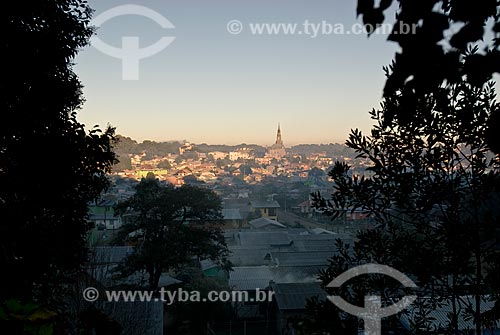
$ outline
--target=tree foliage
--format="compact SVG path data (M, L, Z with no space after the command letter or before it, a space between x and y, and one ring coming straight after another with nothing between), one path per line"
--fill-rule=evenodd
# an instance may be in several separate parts
M164 169L171 169L171 165L169 161L167 160L163 160L161 161L157 164L157 168Z
M498 156L493 154L486 140L488 118L500 109L494 90L494 83L489 82L479 88L464 79L460 82L443 86L404 106L405 110L415 116L407 119L391 117L391 110L400 107L406 96L402 93L384 98L381 110L373 110L370 115L376 123L368 137L355 129L351 133L346 144L357 152L358 157L368 159L371 163L372 177L360 177L350 172L350 165L338 161L328 175L335 181L334 192L329 200L315 194L316 205L336 218L346 211L361 208L377 221L377 225L373 229L359 233L354 247L339 246L340 254L320 276L325 284L354 264L373 262L389 265L416 279L419 285L421 297L434 297L434 303L451 303L454 308L450 320L449 331L458 331L457 318L473 318L478 330L485 324L479 308L481 297L498 295L498 286L494 282L498 279L497 270L500 254L497 247L500 243L499 219L500 181ZM380 290L380 294L388 299L387 286L372 284L365 287ZM466 295L474 296L474 303L465 303L459 298Z
M315 179L319 179L324 176L325 176L325 172L321 169L317 167L314 167L309 171L308 176L311 178Z
M240 165L239 170L240 174L244 176L246 175L250 175L254 172L253 171L251 167L251 166L245 164L241 164L243 165Z
M359 156L372 162L370 177L359 177L345 162L337 162L328 174L336 184L330 200L315 194L315 205L335 218L350 210L362 208L378 223L372 229L359 233L353 247L338 241L338 255L332 258L329 267L319 274L325 285L350 267L360 263L376 262L392 266L415 279L419 286L419 299L415 307L419 312L412 325L415 332L432 331L428 312L440 304L452 305L446 332L459 333L458 319L473 319L477 334L499 316L498 306L489 313L480 313L481 298L498 296L499 232L498 228L500 191L498 157L491 152L500 152L497 133L500 128L500 109L490 78L499 71L500 2L493 0L477 3L457 0L391 1L358 0L357 13L370 28L383 23L384 16L393 2L399 3L394 29L389 38L401 47L391 65L385 69L387 77L381 108L370 113L376 123L368 137L357 130L352 130L347 143ZM340 293L355 304L362 305L360 298L368 292L380 295L387 304L396 299L400 292L395 285L378 282L377 276L365 276L351 283ZM300 325L313 333L331 333L343 325L357 322L339 311L340 318L333 328L314 321L326 310L317 302L312 302L308 310L312 316ZM403 25L418 28L405 35L401 30ZM475 297L472 301L461 299L467 295Z
M222 220L221 207L221 200L213 191L188 185L176 189L171 185L162 184L156 179L143 179L136 187L136 194L117 206L117 212L128 215L127 221L118 235L118 241L134 244L134 252L121 267L122 275L128 275L138 271L145 271L149 277L149 285L152 290L157 289L161 274L173 270L179 269L184 265L192 261L193 257L208 258L218 262L226 268L230 265L227 260L228 250L221 230L216 225Z
M127 155L116 156L117 160L117 163L112 167L113 171L114 172L127 170L131 170L132 168L131 158Z
M0 300L9 297L28 298L44 293L49 296L48 289L70 272L77 270L86 258L85 237L90 227L86 220L88 202L96 198L107 185L106 175L115 159L111 148L115 130L109 127L102 131L96 126L88 133L76 117L76 112L83 104L82 86L72 68L72 61L79 50L85 46L92 33L89 23L91 11L84 0L38 0L25 2L13 2L0 13L0 20L4 34L0 46L5 66L2 73L0 107L3 113L3 120L0 125L0 261L3 275L0 287ZM34 166L33 162L41 163Z
M388 98L398 93L404 92L404 98L398 108L387 110L386 120L393 117L405 119L415 118L411 108L415 101L434 91L443 83L457 84L466 79L469 84L479 87L492 78L492 74L500 72L500 3L496 0L486 0L479 2L456 0L425 0L419 1L397 0L381 0L377 7L374 0L358 0L357 14L362 16L363 22L367 25L373 27L382 23L393 2L399 4L393 30L388 39L399 44L401 48L396 54L384 90L384 97ZM490 115L487 125L490 130L486 139L495 152L500 152L500 142L496 135L500 129L500 115L496 113ZM402 30L403 25L419 27L405 34ZM465 122L474 116L465 113L459 121ZM481 48L480 52L468 53L468 49Z
M230 302L210 301L209 296L210 292L232 291L226 279L221 277L213 277L207 276L199 269L187 268L179 277L185 284L182 289L195 294L199 294L200 301L192 302L176 302L175 305L179 323L186 324L188 320L191 332L199 334L206 332L207 324L222 322L226 322L231 317L232 307Z

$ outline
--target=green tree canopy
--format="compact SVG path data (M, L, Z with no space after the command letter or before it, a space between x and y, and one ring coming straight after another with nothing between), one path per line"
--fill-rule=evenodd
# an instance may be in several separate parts
M132 168L131 158L127 155L119 155L121 156L116 156L118 162L112 167L113 171L118 171L131 170Z
M213 191L188 185L176 189L171 185L162 184L157 179L143 179L136 187L136 192L134 196L117 206L117 211L122 214L128 214L128 219L119 234L118 241L130 243L135 246L133 254L129 256L121 268L122 274L127 275L139 271L146 271L149 277L149 285L151 289L157 289L159 279L162 273L178 269L191 261L194 256L211 259L217 262L223 267L228 268L229 264L227 260L228 252L222 232L216 225L222 221L221 200Z
M171 165L168 160L163 160L157 164L157 167L161 169L170 169L171 167Z
M312 178L320 178L324 176L325 176L325 172L321 169L317 167L314 167L309 171L308 176Z
M242 175L251 175L253 172L252 168L249 165L243 164L241 166L240 164L239 170Z

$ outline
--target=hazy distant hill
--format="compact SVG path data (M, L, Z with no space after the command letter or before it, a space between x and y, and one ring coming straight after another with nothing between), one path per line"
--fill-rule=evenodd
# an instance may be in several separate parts
M179 148L183 143L179 141L158 142L147 140L140 143L128 137L117 135L118 141L115 147L115 152L119 155L121 160L130 154L137 154L146 153L146 158L152 158L155 156L163 157L171 153L179 153ZM302 144L293 146L287 149L288 153L307 155L318 153L324 153L329 157L354 157L354 152L343 144L331 144ZM195 144L195 151L202 153L206 153L215 151L228 152L237 150L239 148L252 148L258 156L262 156L267 149L263 146L252 144L226 145L211 145L203 143L201 144Z
M343 144L333 143L328 144L300 144L292 147L287 151L294 154L303 154L307 155L317 153L325 153L327 157L350 157L354 159L355 155L354 151Z
M265 153L266 149L265 147L259 145L251 144L244 144L246 143L230 146L232 145L211 145L204 143L200 144L195 144L196 151L203 153L213 152L214 151L229 152L234 151L240 148L249 148L254 149L256 154L258 155L262 155Z
M163 157L170 153L178 153L182 143L177 141L169 142L158 142L146 140L140 143L128 137L117 135L117 142L114 148L120 162L114 167L114 170L119 171L126 169L131 169L131 161L128 155L132 155L146 153L146 160L156 156Z

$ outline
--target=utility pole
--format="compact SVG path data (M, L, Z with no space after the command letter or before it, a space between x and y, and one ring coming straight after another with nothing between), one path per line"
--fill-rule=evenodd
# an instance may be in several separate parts
M286 175L285 184L285 192L284 196L285 210L285 215L287 212L287 188L288 178Z

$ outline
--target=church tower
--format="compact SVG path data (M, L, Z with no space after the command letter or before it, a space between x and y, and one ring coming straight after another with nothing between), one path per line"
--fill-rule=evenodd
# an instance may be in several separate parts
M284 146L281 133L280 124L278 124L278 126L275 145L274 144L267 148L266 156L274 158L279 160L279 159L283 158L286 154L285 146Z
M278 122L278 126L277 135L276 144L283 145L283 143L281 135L280 125Z

